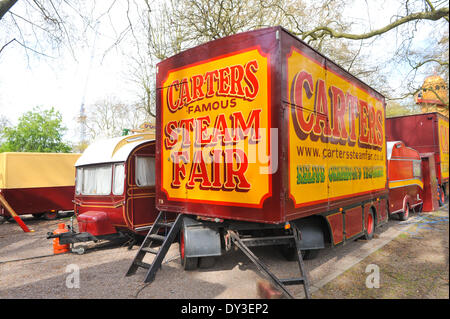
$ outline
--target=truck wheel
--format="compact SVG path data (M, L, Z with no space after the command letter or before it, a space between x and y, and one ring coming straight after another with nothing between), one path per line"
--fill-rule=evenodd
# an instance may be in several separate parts
M199 257L198 260L198 267L201 268L205 269L207 268L211 268L214 266L215 262L215 258L212 256L209 256L205 257Z
M297 253L295 248L287 245L283 245L281 249L281 253L286 260L289 261L296 261L297 259ZM301 250L303 260L311 260L317 257L319 253L320 249L310 249L306 250Z
M302 258L305 260L310 260L314 259L318 256L320 249L311 249L307 250L302 250Z
M43 217L44 213L36 213L31 215L36 219L41 219Z
M366 240L371 240L373 237L375 229L375 222L373 212L374 211L370 210L366 221L365 220L366 226L366 228L365 233L363 237Z
M282 246L280 251L283 257L288 261L292 261L296 260L297 256L296 255L296 249L293 247L288 245L284 245Z
M57 219L58 215L59 214L55 211L51 212L45 212L43 215L44 219L47 220L53 220Z
M444 192L442 188L439 188L438 197L439 206L443 206L445 203L445 196Z
M7 222L10 223L16 223L16 220L11 216L9 215L4 217Z
M197 268L198 264L198 259L197 257L193 257L189 258L185 256L185 251L184 234L182 230L180 233L180 244L179 242L180 252L181 264L183 267L183 269L188 271L190 270L194 270Z
M410 209L409 204L408 205L407 203L406 210L398 214L399 215L399 219L402 221L404 221L408 220L409 216Z

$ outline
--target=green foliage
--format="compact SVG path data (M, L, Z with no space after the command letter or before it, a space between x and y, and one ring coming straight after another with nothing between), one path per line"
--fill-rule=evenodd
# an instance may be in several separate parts
M386 117L390 118L391 117L409 115L421 113L420 107L417 105L411 102L406 104L402 104L394 101L388 101L386 105Z
M16 127L5 127L1 133L4 142L0 147L0 152L51 152L62 153L71 152L71 147L62 141L62 137L67 128L62 125L62 115L52 107L50 110L43 110L39 107L35 107L32 111L27 112L20 117Z

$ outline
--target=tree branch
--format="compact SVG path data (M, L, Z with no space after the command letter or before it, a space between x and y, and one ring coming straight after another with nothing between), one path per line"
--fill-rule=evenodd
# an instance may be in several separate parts
M324 37L326 34L333 38L344 38L354 40L361 40L370 38L374 36L380 35L389 31L403 24L407 23L411 21L420 20L428 20L435 21L445 17L448 22L449 8L442 8L437 10L431 11L414 13L410 14L391 23L382 28L365 33L361 34L342 33L328 27L318 27L308 32L301 34L297 33L296 35L301 35L303 40L309 37L316 39Z
M1 53L3 49L11 43L17 40L15 38L11 40L4 45L0 48L0 53Z

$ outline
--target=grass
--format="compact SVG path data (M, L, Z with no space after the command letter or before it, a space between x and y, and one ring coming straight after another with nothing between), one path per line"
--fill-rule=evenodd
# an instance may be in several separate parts
M330 282L313 294L313 298L349 299L353 298L364 299L419 299L430 298L434 299L449 298L449 238L448 211L440 211L420 215L419 221L408 230L377 251ZM367 288L366 279L372 273L366 273L367 265L375 265L379 267L380 288Z

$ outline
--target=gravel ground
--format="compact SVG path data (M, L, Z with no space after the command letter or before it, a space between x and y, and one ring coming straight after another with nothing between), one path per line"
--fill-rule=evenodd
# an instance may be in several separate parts
M83 255L72 254L52 255L52 241L45 238L47 232L56 229L59 222L69 223L68 219L53 221L36 220L31 217L24 217L24 221L34 232L25 234L17 224L7 222L0 225L0 298L53 298L57 299L76 298L113 298L202 299L225 298L236 299L257 298L256 285L262 276L244 254L237 250L216 258L216 264L211 268L186 272L181 268L177 242L172 245L154 282L150 284L142 283L146 272L140 268L134 276L125 277L126 272L139 247L134 246L132 250L119 246L96 249L98 244L90 244L87 252ZM339 247L330 247L323 250L316 259L305 262L312 288L318 289L379 247L384 245L412 225L393 220L387 225L377 229L375 238L370 241L358 240ZM279 278L291 278L299 275L297 263L285 261L275 247L258 247L253 250ZM68 288L66 282L72 283L73 267L79 269L79 288ZM289 291L296 297L303 297L302 286L290 286Z

